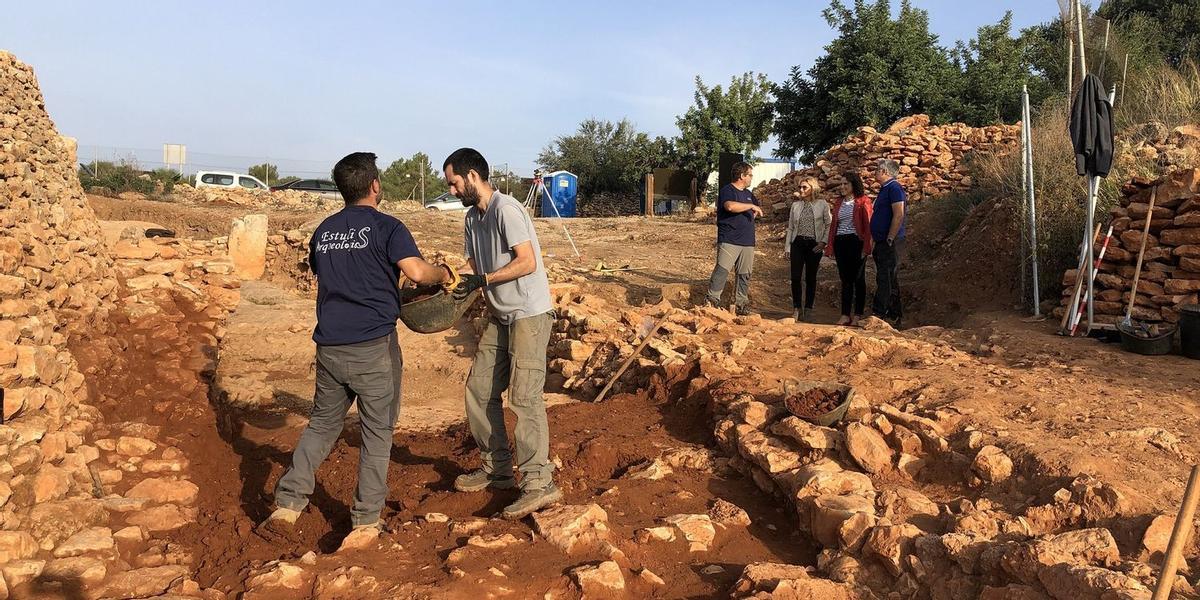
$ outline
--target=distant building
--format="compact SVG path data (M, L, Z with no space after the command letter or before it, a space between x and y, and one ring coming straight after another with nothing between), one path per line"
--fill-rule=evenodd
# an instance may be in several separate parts
M799 168L799 163L793 159L765 158L751 162L754 166L752 188L774 179L778 179ZM718 175L714 170L708 178L708 186L716 186L718 179Z

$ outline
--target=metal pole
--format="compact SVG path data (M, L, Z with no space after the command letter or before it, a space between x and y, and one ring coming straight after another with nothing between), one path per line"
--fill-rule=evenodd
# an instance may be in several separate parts
M1095 192L1098 185L1098 178L1093 176L1088 178L1088 187L1085 210L1086 214L1084 232L1086 243L1087 311L1088 332L1090 332L1093 323L1094 313L1094 249L1094 236L1092 236ZM1084 31L1081 5L1079 0L1074 1L1076 33L1076 39L1078 44L1080 73L1081 77L1085 78L1087 74L1086 55L1084 43Z
M1128 66L1128 62L1129 54L1127 53L1125 54L1120 91L1120 97L1123 105L1125 85L1127 73Z
M1074 2L1072 2L1069 8L1067 18L1063 23L1064 34L1068 42L1067 87L1066 85L1068 108L1069 109L1074 83L1074 38L1071 31L1073 25Z
M1105 32L1099 69L1098 67L1099 75L1102 79L1107 59L1107 52L1109 35L1110 21L1105 20Z
M1023 86L1023 105L1025 118L1026 160L1027 175L1025 179L1028 181L1027 193L1030 235L1030 246L1034 317L1040 317L1040 297L1037 246L1036 207L1033 162L1032 137L1032 116L1027 86Z
M1026 200L1028 196L1029 183L1028 156L1027 152L1029 124L1028 115L1025 111L1024 99L1027 98L1027 90L1023 85L1022 100L1021 135L1021 185L1022 197L1020 207L1021 236L1020 235L1021 254L1020 258L1021 296L1026 293L1027 287L1026 247L1027 233L1025 226L1027 222L1026 217L1027 207Z
M572 247L575 257L579 257L580 255L557 207L557 204L554 200L544 186L544 182L539 183L546 199L553 208L557 219L562 227L565 234Z
M421 166L421 178L420 182L421 190L421 202L424 207L425 201L425 176L426 172L429 168L428 158L426 155L426 161L423 162Z

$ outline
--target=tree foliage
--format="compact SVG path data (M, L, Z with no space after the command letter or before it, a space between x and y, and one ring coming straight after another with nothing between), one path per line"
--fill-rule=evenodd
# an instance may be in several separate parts
M269 185L275 185L279 183L278 169L276 165L268 163L262 163L249 167L248 174Z
M1029 52L1030 40L1024 35L1014 38L1011 33L1012 14L1009 10L997 24L981 26L975 38L966 43L958 42L954 52L954 64L960 73L954 91L953 100L948 112L951 118L975 125L1018 121L1021 117L1021 92L1023 86L1028 86L1032 105L1037 105L1053 91L1051 81L1032 75L1032 56Z
M1155 55L1160 57L1172 66L1178 68L1188 61L1200 62L1200 0L1106 0L1098 8L1097 15L1113 22L1114 26L1136 35L1140 42Z
M449 190L440 170L432 165L428 156L422 152L418 152L409 158L403 158L393 161L380 175L384 199L394 201L411 199L420 201L422 192L422 173L424 173L424 194L426 199L432 198Z
M654 168L667 165L673 159L673 143L662 137L652 139L645 132L639 132L630 120L624 119L616 123L593 118L582 121L574 134L560 136L542 150L537 159L538 165L548 170L566 170L579 177L579 193L586 196L598 193L628 194L637 192L641 187L644 175Z
M721 152L732 152L752 156L770 136L774 114L774 107L770 97L771 85L764 75L749 72L732 77L727 89L719 85L710 88L697 75L693 106L676 119L681 134L676 144L679 166L696 173L701 188L705 187L709 174L716 170Z
M929 113L936 119L946 118L956 72L945 50L937 44L937 36L929 32L928 14L902 0L898 18L892 19L889 0L855 0L852 9L836 0L822 13L829 25L839 33L807 72L794 66L787 81L773 87L778 115L775 124L775 132L780 139L777 156L790 157L798 153L807 160L836 143L860 126L889 124L901 117L916 113Z

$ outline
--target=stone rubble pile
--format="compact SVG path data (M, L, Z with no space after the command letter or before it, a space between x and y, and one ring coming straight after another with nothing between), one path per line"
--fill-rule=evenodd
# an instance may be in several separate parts
M270 209L295 211L316 210L324 211L340 209L344 204L342 200L335 198L328 198L314 193L296 190L286 190L272 191L237 188L194 187L185 183L174 185L171 196L182 203L193 205L221 205L245 207L249 209L258 210Z
M184 598L218 598L190 579L189 556L160 536L191 521L198 488L182 475L188 461L172 444L150 441L154 428L138 423L106 424L86 383L95 371L79 358L89 348L115 363L123 352L110 335L118 325L145 311L142 295L168 294L157 278L183 277L184 266L166 268L168 246L152 240L125 241L115 263L106 243L106 236L84 196L77 177L75 144L57 133L47 113L33 70L0 50L0 385L5 391L4 424L0 426L0 597L27 597L34 586L42 593L72 595L85 590L90 598L145 598L170 592ZM137 260L162 259L148 271L125 262L130 254L139 254ZM162 338L142 339L169 359L171 344ZM225 290L188 271L187 279ZM141 281L128 290L122 281L152 275Z
M956 418L942 410L926 416L886 404L870 405L856 396L842 421L831 427L817 426L788 412L779 392L749 392L728 387L713 389L710 407L716 421L714 434L719 446L731 456L730 465L794 508L799 525L823 547L815 571L842 588L811 597L910 597L922 590L935 600L958 598L1149 598L1154 579L1150 565L1122 558L1112 534L1101 525L1129 510L1127 502L1118 489L1083 475L1055 493L1052 502L1008 506L989 500L989 490L1005 490L1018 473L1013 461L1002 448L986 444L982 433L968 427L950 434ZM984 492L974 500L963 497L947 502L937 502L916 489L927 473L958 474L959 485ZM849 334L853 346L870 361L898 351L898 344L915 345L918 352L932 351L928 344L870 332ZM691 387L732 379L740 366L726 362L700 360ZM765 589L744 577L734 591L746 598ZM783 579L805 591L813 588L807 573L796 572ZM1147 531L1146 550L1162 541ZM778 591L773 582L766 591Z
M913 115L897 121L882 133L871 127L862 127L842 143L826 151L812 166L763 183L753 190L768 216L786 216L795 193L804 179L814 177L820 182L823 198L834 199L847 171L859 172L869 194L873 195L879 188L872 175L877 159L892 158L900 165L899 180L907 192L910 200L917 201L956 190L971 188L972 180L968 173L967 159L974 153L1006 152L1017 148L1020 136L1020 125L997 125L975 128L958 123L945 125L931 125L928 115Z
M1097 323L1116 323L1123 319L1130 299L1138 255L1143 243L1143 233L1149 217L1149 231L1145 239L1145 248L1132 318L1139 321L1177 323L1180 306L1197 303L1200 290L1200 169L1193 168L1174 171L1157 179L1134 178L1122 187L1120 203L1111 210L1112 236L1095 278L1096 301L1093 308ZM1062 305L1057 311L1059 315L1069 307L1077 279L1077 269L1064 273ZM1101 236L1096 243L1097 257L1103 240ZM1148 204L1153 194L1155 202L1152 213Z

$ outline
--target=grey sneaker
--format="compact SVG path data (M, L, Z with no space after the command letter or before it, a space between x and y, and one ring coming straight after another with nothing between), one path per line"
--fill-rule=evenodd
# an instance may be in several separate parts
M809 308L805 308L802 312L802 317L803 321L808 322L812 322L812 317L813 309Z
M481 468L458 476L454 482L454 489L461 492L474 492L481 491L490 487L496 489L510 489L516 486L516 481L511 475L502 476L490 473Z
M504 509L501 516L511 520L517 520L541 509L561 501L563 497L561 490L552 483L543 488L524 490L516 501Z

